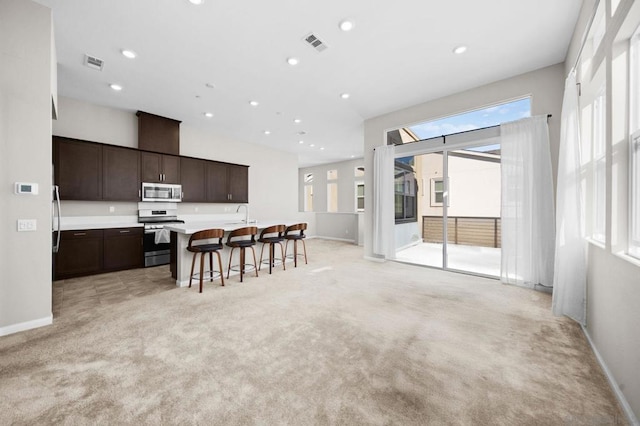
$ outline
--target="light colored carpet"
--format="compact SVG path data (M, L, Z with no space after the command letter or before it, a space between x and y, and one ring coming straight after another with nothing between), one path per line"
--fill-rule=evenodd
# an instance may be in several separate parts
M309 264L245 278L244 284L232 277L225 288L209 283L202 294L195 288L175 289L122 301L108 306L96 306L92 316L61 316L52 326L0 338L0 424L293 424L449 424L490 425L625 424L623 415L579 327L568 319L551 316L549 295L505 285L495 281L394 263L373 263L362 259L362 248L333 241L308 240Z

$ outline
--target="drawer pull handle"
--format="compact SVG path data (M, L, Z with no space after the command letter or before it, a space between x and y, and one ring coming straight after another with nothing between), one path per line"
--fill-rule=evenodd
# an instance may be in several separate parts
M77 236L83 236L87 234L85 232L81 232L79 233L75 233L72 235Z
M118 232L123 233L128 233L131 231L129 230L121 230Z

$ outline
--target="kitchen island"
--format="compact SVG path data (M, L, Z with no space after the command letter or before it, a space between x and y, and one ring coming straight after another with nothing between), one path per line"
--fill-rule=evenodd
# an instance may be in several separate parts
M171 269L172 277L176 279L176 285L179 287L184 287L189 285L190 273L192 258L193 254L186 249L191 235L202 230L217 228L226 231L223 240L225 244L228 233L234 230L248 226L254 226L258 228L258 232L270 226L282 224L287 226L300 222L291 220L279 221L270 220L266 221L252 221L250 220L248 224L243 221L201 221L167 225L163 228L171 231ZM226 247L220 251L225 277L226 278L226 269L228 265L231 249ZM259 263L260 248L261 244L257 243L255 247L256 253L256 259ZM214 270L216 270L216 266L214 261ZM232 275L237 273L232 271ZM215 279L214 282L220 282Z

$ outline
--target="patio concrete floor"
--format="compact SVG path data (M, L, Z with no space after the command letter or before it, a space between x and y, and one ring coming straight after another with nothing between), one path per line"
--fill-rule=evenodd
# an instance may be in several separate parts
M479 274L498 278L500 276L501 248L484 247L449 244L447 246L448 258L447 269ZM396 252L396 260L402 262L435 267L442 268L442 244L432 243L421 243Z

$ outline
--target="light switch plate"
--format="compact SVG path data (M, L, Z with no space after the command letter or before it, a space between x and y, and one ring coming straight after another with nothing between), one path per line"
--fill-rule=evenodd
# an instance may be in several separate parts
M19 219L17 222L17 228L18 232L36 231L37 229L37 221L34 219Z

